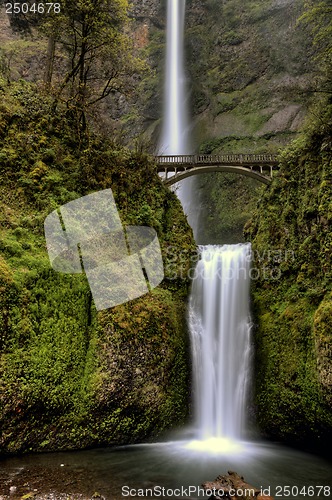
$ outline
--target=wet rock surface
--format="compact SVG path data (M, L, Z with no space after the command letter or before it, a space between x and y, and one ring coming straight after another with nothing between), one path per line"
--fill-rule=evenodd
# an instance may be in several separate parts
M26 467L0 470L0 500L34 499L37 500L61 500L65 499L78 500L98 499L109 498L115 499L118 497L113 495L111 489L105 497L97 491L98 482L91 476L91 487L89 484L89 471L84 468L78 468L73 472L72 468L67 469L65 464L60 464L59 468L52 468L40 466ZM121 499L121 494L117 496Z
M238 500L240 499L245 500L273 500L273 497L262 495L260 490L246 482L242 476L237 473L229 470L227 475L220 475L213 481L203 483L203 487L207 493L212 492L210 499L213 500L229 499Z

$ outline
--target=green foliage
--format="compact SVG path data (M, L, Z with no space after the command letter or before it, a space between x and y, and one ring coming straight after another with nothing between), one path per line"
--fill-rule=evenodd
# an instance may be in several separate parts
M330 369L331 334L332 246L332 231L330 211L332 159L330 143L332 128L332 105L326 98L322 104L314 108L315 118L311 119L303 135L280 154L280 171L262 197L252 224L246 227L252 241L258 277L253 284L253 301L257 325L256 334L256 398L260 426L269 434L276 438L323 448L332 435L332 391Z
M331 87L332 79L331 69L332 63L332 7L329 0L321 0L317 1L313 0L307 0L305 3L305 9L304 14L300 17L299 22L304 24L310 30L313 37L313 42L316 58L319 63L323 73L320 77L319 80L328 85L327 91ZM322 90L320 87L318 90Z
M331 370L332 352L331 348L332 342L332 326L331 322L332 314L332 306L331 295L326 294L326 295L316 311L314 318L314 332L316 345L318 353L319 379L324 399L325 399L330 407L332 406L332 394L330 381L331 379Z
M52 109L52 102L31 83L19 82L4 87L4 98L0 108L0 123L4 124L0 142L0 174L2 187L0 199L0 400L1 452L66 449L142 440L184 420L187 412L188 365L186 355L185 300L188 290L188 279L185 273L191 263L189 257L195 248L191 232L176 196L161 183L152 160L146 153L130 151L96 135L90 136L89 143L82 151L72 134L72 122L61 111ZM124 226L145 224L156 228L161 245L166 270L172 263L172 272L158 289L135 301L97 314L86 279L83 275L65 275L51 270L47 255L43 227L45 217L53 210L67 202L95 191L112 188ZM175 257L183 251L187 252L181 262Z
M80 146L88 140L90 124L100 123L96 115L103 109L99 102L107 99L109 108L116 104L119 96L125 94L127 100L135 100L140 75L145 68L143 60L138 57L130 32L129 5L127 0L63 0L61 4L60 12L51 11L44 14L30 12L10 15L11 26L16 32L13 40L4 38L0 53L0 80L9 83L24 79L36 82L47 90L47 94L52 96L53 108L66 106L67 119L71 119L72 135L76 136L74 140L80 138ZM26 5L33 5L32 0L27 0Z
M202 244L238 243L244 240L243 233L243 229L246 223L250 218L255 207L257 199L263 189L257 181L236 174L222 173L212 173L201 177L198 181L201 191L201 208L204 214L208 213L207 221L201 229L199 242Z
M84 134L87 127L88 109L107 97L112 93L134 91L132 77L140 72L143 67L142 61L133 55L133 48L131 40L126 29L128 25L128 0L64 0L61 4L61 13L50 15L42 25L42 30L49 36L49 47L54 47L48 53L48 87L51 83L54 53L55 47L59 45L67 56L68 65L69 69L60 83L52 88L57 100L65 99L68 108L68 112L78 128Z

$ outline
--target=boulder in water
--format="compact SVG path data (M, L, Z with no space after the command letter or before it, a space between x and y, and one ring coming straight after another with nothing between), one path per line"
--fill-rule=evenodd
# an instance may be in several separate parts
M261 490L245 482L244 478L235 472L228 470L228 474L223 476L221 475L216 478L215 481L202 483L202 487L207 491L212 493L209 499L220 500L230 499L235 500L273 500L274 497L262 495Z

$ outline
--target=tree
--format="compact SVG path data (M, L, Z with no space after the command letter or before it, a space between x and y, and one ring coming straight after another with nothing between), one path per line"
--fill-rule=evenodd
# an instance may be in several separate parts
M52 69L55 45L59 44L67 56L68 69L56 90L56 104L61 99L65 101L68 108L76 117L84 134L87 125L86 118L87 110L113 92L128 92L132 87L132 78L142 67L140 61L134 57L132 45L127 28L129 20L127 13L128 7L128 0L62 0L60 13L51 15L42 26L49 38L48 54L45 77L46 84L50 84L52 79Z

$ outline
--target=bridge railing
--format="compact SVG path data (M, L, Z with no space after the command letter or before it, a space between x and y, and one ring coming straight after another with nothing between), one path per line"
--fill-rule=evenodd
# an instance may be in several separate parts
M159 163L170 163L187 164L191 164L196 163L196 155L165 155L161 156L156 156L155 158L158 164Z
M203 164L241 164L277 163L277 159L276 155L270 154L219 154L215 155L172 155L156 156L156 162L159 164L198 165Z

